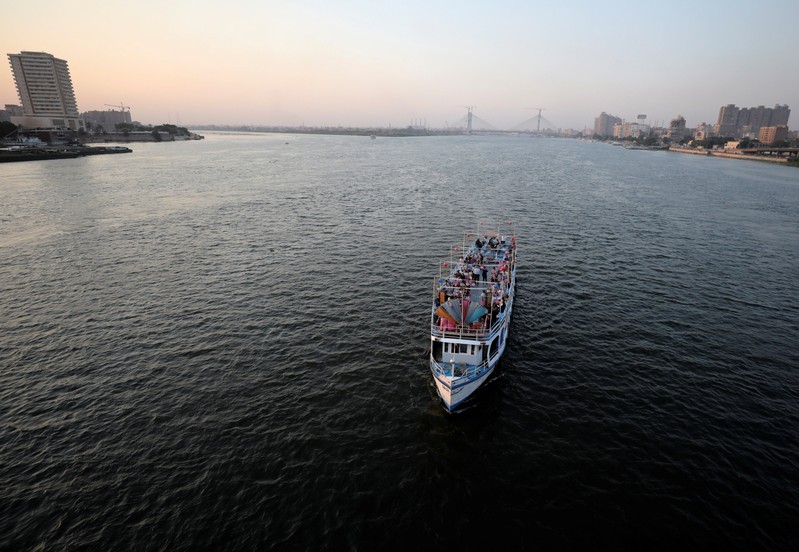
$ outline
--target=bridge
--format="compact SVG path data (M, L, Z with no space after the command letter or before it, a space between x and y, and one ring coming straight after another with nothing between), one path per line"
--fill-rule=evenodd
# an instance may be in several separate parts
M742 154L762 156L781 157L794 158L799 157L799 148L782 148L762 146L757 148L748 148L736 150Z
M541 115L540 111L537 115L522 122L506 130L500 129L474 114L475 106L466 106L467 112L465 115L450 125L450 128L460 128L469 132L523 133L537 133L549 131L558 131L558 127Z

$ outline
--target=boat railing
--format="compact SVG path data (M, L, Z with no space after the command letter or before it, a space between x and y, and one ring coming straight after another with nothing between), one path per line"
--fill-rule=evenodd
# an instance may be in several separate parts
M499 351L494 351L489 358L476 365L469 365L465 368L461 365L431 360L432 367L435 373L447 377L466 377L471 379L487 370L493 361L500 355Z
M505 313L502 313L490 328L472 328L461 326L451 329L442 329L434 323L431 324L431 334L437 337L446 338L459 338L463 339L478 338L489 340L501 329L504 321ZM507 311L511 310L508 307Z
M450 329L442 329L433 321L431 321L431 335L438 337L445 338L476 339L481 338L487 340L493 339L502 327L505 321L505 317L510 315L515 294L515 269L512 273L511 284L508 291L509 292L508 301L504 312L500 313L492 325L487 328L476 328L460 325ZM435 320L435 307L433 307L432 319Z

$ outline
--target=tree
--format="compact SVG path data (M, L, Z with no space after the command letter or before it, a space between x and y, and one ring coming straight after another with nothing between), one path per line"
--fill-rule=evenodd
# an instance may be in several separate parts
M179 127L175 125L171 124L162 124L155 127L154 128L159 131L165 131L172 135L189 136L190 134L187 128L183 127Z
M717 146L721 147L728 141L733 139L726 137L707 137L700 141L696 142L696 145L705 149L712 149Z

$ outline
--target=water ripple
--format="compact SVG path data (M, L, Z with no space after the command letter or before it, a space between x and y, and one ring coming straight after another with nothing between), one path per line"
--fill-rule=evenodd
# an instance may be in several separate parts
M200 143L142 144L133 155L3 168L0 208L0 550L115 549L191 550L495 547L500 532L512 548L672 549L699 548L790 550L797 541L799 461L794 428L798 426L799 304L795 282L799 260L799 176L783 168L654 152L633 152L591 143L504 137L461 137L393 140L307 136L219 135ZM498 373L457 416L444 414L427 368L429 302L435 263L471 224L494 213L505 213L518 227L521 259L512 334ZM491 526L494 536L468 529Z

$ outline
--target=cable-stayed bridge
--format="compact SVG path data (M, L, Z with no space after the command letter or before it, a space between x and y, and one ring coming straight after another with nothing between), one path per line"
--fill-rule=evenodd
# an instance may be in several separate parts
M543 117L540 112L537 115L522 122L510 128L511 131L525 131L530 132L534 131L537 132L551 130L559 130L556 126L544 117Z
M449 128L465 130L469 132L474 131L515 132L538 132L557 131L559 128L546 118L541 115L541 108L538 114L508 129L501 129L474 114L474 106L466 106L467 112L464 116L449 125Z
M470 108L466 115L456 121L450 126L456 128L460 128L471 131L471 130L494 131L499 130L497 127L475 115Z

